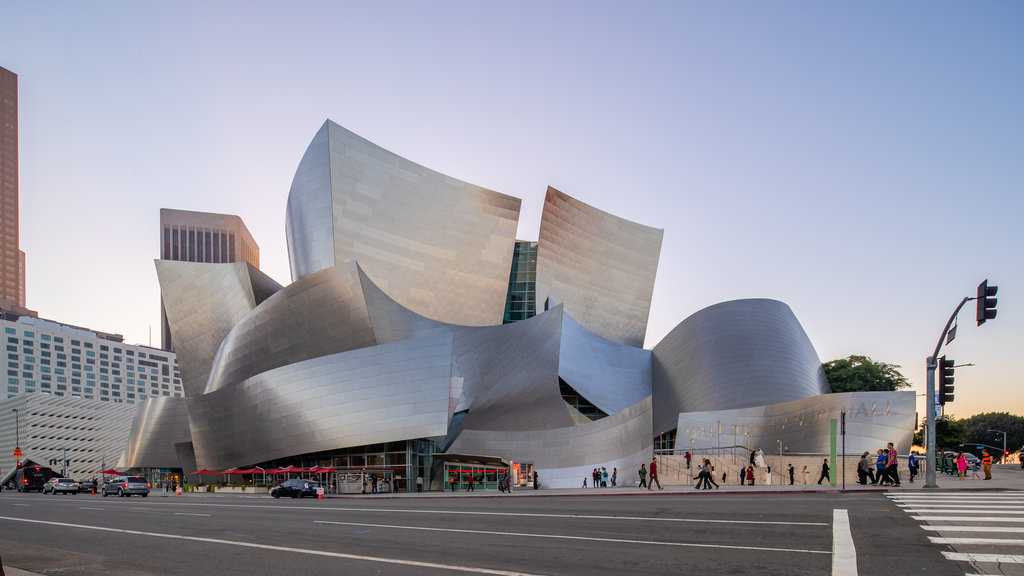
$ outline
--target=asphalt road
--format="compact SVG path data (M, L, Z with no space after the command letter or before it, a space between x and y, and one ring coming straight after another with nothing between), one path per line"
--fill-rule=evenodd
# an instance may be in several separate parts
M6 492L0 495L0 555L4 564L33 572L92 576L174 574L352 574L437 575L463 572L519 575L674 574L842 574L844 561L833 567L833 549L840 560L851 538L838 533L835 510L845 510L859 573L963 575L963 567L945 559L914 520L882 493L666 494L548 497L353 499L298 500L248 496L210 496L106 498L90 495L60 496Z

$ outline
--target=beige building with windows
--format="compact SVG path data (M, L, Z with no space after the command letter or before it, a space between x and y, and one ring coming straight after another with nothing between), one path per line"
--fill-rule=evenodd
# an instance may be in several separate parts
M18 76L0 66L0 308L25 307L26 303L25 282L25 254L20 250L19 239L18 107Z
M161 238L160 259L167 260L207 263L222 263L245 262L259 269L259 247L240 217L232 215L169 209L160 209ZM162 349L173 350L172 338L164 309L161 302L162 332Z

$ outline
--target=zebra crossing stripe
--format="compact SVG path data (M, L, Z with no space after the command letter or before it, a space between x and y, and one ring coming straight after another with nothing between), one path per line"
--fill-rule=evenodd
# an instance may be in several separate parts
M1024 523L1024 516L1012 517L1008 518L1004 517L986 516L976 517L966 516L911 516L912 519L920 521L947 521L970 522L1019 522Z
M981 526L921 526L923 530L946 532L988 532L1011 533L1024 533L1024 528L1020 527L1003 527Z
M934 544L963 545L1001 545L1024 546L1024 539L977 538L955 538L928 536L929 540Z
M990 554L978 554L951 552L943 551L942 554L948 559L954 561L985 563L1018 564L1024 564L1024 555Z

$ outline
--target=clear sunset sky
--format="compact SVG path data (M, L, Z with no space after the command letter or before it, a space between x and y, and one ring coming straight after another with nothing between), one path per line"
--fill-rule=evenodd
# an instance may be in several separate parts
M783 300L795 311L823 361L855 354L894 364L924 393L925 362L955 306L986 278L999 287L998 319L976 328L973 302L962 311L957 338L944 352L967 367L958 369L956 401L946 408L957 417L993 410L1024 414L1024 188L1024 3L1020 2L665 2L193 2L6 2L0 5L0 65L19 75L21 247L27 253L28 305L46 318L122 334L132 343L159 345L159 291L153 260L158 256L160 207L239 214L261 246L261 268L281 283L290 283L284 232L285 203L293 174L311 137L328 118L391 151L444 174L523 199L518 238L536 240L545 188L550 185L600 209L665 231L646 345L652 347L677 324L701 308L726 300L759 297Z

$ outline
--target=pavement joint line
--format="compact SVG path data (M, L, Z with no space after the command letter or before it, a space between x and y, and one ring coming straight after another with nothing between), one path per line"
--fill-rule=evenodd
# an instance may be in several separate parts
M616 543L653 545L684 547L761 551L774 552L820 554L831 554L831 551L734 545L714 544L705 544L685 542L670 542L643 540L549 534L494 531L486 530L409 526L352 522L319 520L314 520L315 524L322 524L395 529L458 533L495 535L507 537L511 536L590 541Z
M0 520L5 520L99 531L197 542L228 545L266 550L296 553L354 560L463 572L486 574L494 576L544 576L538 574L513 571L443 564L336 552L296 548L239 541L171 534L165 534L124 529L83 525L69 523L0 516Z
M948 560L965 562L988 563L1013 564L1024 564L1024 555L1000 554L983 554L965 553L942 551L942 553Z
M852 535L848 511L844 509L833 509L833 531L832 569L831 576L858 576L856 551Z

